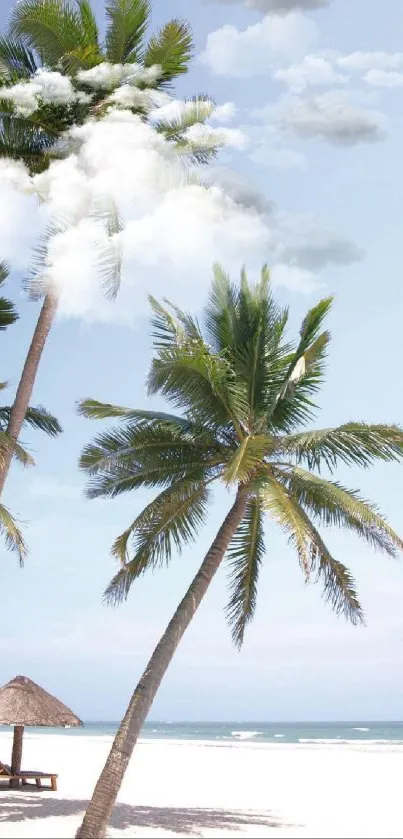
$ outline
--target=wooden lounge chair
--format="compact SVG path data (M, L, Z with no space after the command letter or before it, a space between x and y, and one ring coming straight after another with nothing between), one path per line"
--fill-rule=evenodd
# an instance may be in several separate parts
M16 775L12 774L10 766L1 762L0 763L0 781L5 780L9 782L12 787L11 781L21 781L23 785L29 785L28 779L34 779L37 789L50 789L53 791L57 791L57 782L58 774L46 773L34 771L22 771ZM45 779L50 779L50 786L43 787L41 781Z

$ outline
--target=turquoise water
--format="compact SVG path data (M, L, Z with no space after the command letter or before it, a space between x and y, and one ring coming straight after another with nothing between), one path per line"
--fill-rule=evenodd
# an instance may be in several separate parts
M153 740L170 740L224 742L230 743L247 742L282 744L290 743L321 744L325 743L338 744L354 743L379 744L394 744L403 745L403 722L369 722L365 721L345 722L305 722L283 723L229 722L147 722L142 732L142 738ZM116 733L118 722L86 722L82 728L60 729L44 728L40 729L30 728L31 733L65 734L71 736L112 736ZM10 727L0 726L0 731L10 731Z

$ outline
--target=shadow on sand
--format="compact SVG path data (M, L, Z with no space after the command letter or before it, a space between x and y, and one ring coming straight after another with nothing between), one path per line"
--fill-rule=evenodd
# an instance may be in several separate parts
M178 834L189 834L197 836L205 829L216 830L239 830L246 826L267 827L284 827L280 820L271 814L251 811L197 808L132 806L122 803L116 803L110 822L110 828L125 829L130 827L169 830ZM15 822L33 819L78 815L83 812L88 804L87 800L64 799L44 796L39 793L19 792L11 793L8 789L6 793L0 791L0 822Z

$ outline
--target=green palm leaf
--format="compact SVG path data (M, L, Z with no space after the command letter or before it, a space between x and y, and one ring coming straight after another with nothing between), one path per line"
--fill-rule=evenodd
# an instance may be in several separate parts
M317 430L288 435L279 439L277 446L279 452L294 454L299 462L305 461L310 469L319 469L324 465L332 472L340 462L350 465L369 467L375 460L388 461L397 461L403 456L403 429L396 425L390 426L382 424L376 425L368 425L364 423L348 423L335 428Z
M109 496L114 497L137 486L164 486L194 471L195 467L213 470L218 469L225 456L225 451L217 445L213 446L207 437L194 439L171 424L158 422L152 425L131 425L108 431L98 436L95 441L84 449L80 461L80 467L93 477L87 488L89 497Z
M336 614L342 614L351 622L355 624L363 621L363 615L352 576L343 564L334 560L318 532L301 506L275 479L266 479L261 490L262 507L276 520L289 536L289 541L295 548L307 582L313 572L317 570L317 580L322 579L324 583L324 597L331 605Z
M35 73L38 68L33 52L25 47L23 42L19 38L1 35L0 38L0 82L4 71L7 82L13 83L29 77Z
M299 467L276 467L273 464L272 469L278 479L283 482L287 489L304 509L315 516L321 524L327 526L344 527L352 530L374 547L392 556L396 555L397 551L403 550L403 542L377 510L376 506L361 497L357 491L347 489L336 482L332 482L304 470Z
M86 44L99 49L99 35L97 22L89 0L76 0L76 2L78 9L81 26L85 35Z
M151 10L149 0L109 0L106 4L106 11L108 23L106 37L106 50L108 59L113 63L119 63L139 61L143 50L144 38L150 20Z
M0 504L0 534L4 537L5 543L7 549L16 553L19 559L20 566L23 566L27 553L27 548L22 534L15 520L9 510L4 505Z
M34 464L34 460L18 441L14 440L6 431L6 422L4 422L4 416L8 409L0 408L0 466L2 463L4 458L11 450L14 458L22 465L25 466Z
M0 296L0 331L5 330L8 326L13 324L18 318L18 314L12 302L6 298ZM6 281L9 275L9 269L5 262L0 261L0 286Z
M246 513L233 538L227 552L227 556L230 564L230 597L227 609L227 618L231 629L233 641L238 648L242 647L246 625L252 620L255 611L257 595L258 575L265 551L263 521L261 506L259 498L255 496L248 500Z
M147 506L131 525L114 543L112 552L122 565L121 569L108 586L105 595L107 601L115 604L125 599L134 580L148 569L170 561L174 549L180 553L183 544L194 540L200 527L204 523L209 496L207 487L201 475L199 481L195 478L180 480L159 495ZM128 541L133 540L133 558L128 560Z
M236 450L231 456L228 461L223 472L223 478L228 484L235 483L245 483L250 479L261 464L265 457L270 454L273 447L272 439L267 436L261 435L259 436L246 436Z
M163 26L150 40L144 54L144 65L148 67L158 65L162 68L162 76L159 83L166 86L175 78L187 72L194 50L192 32L187 22L177 19L173 19Z
M65 54L73 51L80 46L89 46L88 31L83 27L81 15L77 7L68 0L22 0L13 7L10 18L10 34L20 39L27 49L36 53L40 56L43 64L55 68Z

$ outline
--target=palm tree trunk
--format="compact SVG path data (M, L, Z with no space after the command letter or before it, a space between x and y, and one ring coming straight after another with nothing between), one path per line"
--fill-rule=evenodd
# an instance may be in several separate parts
M123 720L116 735L109 755L96 785L82 824L76 834L77 839L101 839L105 836L110 816L134 748L143 725L165 673L172 659L181 639L190 623L222 561L229 544L244 514L247 501L247 490L240 487L233 505L218 532L200 568L156 647L148 664L133 694Z
M57 294L49 292L45 297L25 362L11 411L7 428L7 432L13 440L18 440L19 435L26 415L43 350L57 310L58 302ZM0 469L0 497L3 490L13 456L12 447L10 450L5 452Z

